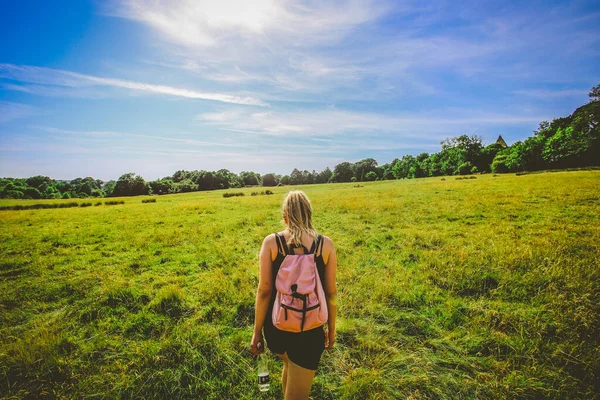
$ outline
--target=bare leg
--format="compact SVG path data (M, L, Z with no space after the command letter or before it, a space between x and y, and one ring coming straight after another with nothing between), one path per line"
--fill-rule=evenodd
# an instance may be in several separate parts
M316 372L315 370L310 370L302 367L294 363L288 359L287 366L287 383L285 387L284 396L284 400L304 400L308 399L313 379Z
M282 355L277 355L283 360L282 379L282 391L285 395L287 383L288 371L288 362L289 360L287 356L287 352Z

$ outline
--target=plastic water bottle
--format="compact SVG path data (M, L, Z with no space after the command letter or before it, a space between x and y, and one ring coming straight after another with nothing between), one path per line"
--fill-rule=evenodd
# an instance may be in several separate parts
M265 353L263 353L258 356L258 387L261 392L265 392L269 390L270 385L270 381L268 368L267 361L267 357Z

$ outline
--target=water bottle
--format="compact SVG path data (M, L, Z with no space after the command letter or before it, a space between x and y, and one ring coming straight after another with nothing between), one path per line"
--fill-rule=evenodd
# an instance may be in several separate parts
M267 356L263 351L258 357L258 387L261 392L265 392L269 390L270 382L268 367L267 362Z

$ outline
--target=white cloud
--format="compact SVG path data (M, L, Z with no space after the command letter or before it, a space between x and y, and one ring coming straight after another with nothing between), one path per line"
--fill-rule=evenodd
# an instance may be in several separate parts
M167 141L180 143L190 145L214 146L237 147L247 147L246 145L239 143L230 143L200 140L185 138L172 137L151 135L135 133L107 131L78 131L59 129L51 127L43 128L43 130L52 133L65 134L81 136L112 137L127 137L147 139L159 141Z
M127 89L149 93L194 99L210 100L228 103L245 105L266 106L267 104L257 98L249 97L244 97L223 93L211 93L162 85L157 85L113 78L108 78L82 74L69 71L41 67L6 64L0 64L0 78L45 85L62 86L73 88L92 86L103 86ZM6 87L15 89L14 85ZM25 88L17 90L34 90Z
M28 105L17 103L0 101L0 123L5 123L12 120L26 117L31 115L35 113L36 111L34 107Z
M587 97L589 90L577 89L561 89L557 90L543 89L531 89L527 90L519 90L514 92L517 94L532 97L540 99L551 99L569 97L579 97L583 98Z
M158 38L170 42L164 55L171 66L194 72L203 78L226 85L252 85L262 99L273 98L285 101L291 93L305 95L304 100L315 99L314 94L327 95L327 101L387 99L437 94L453 84L447 75L458 76L458 80L481 78L509 82L540 79L546 82L554 82L562 76L556 73L557 64L577 68L574 55L597 54L598 30L589 28L598 17L570 18L578 13L577 7L558 5L535 11L518 5L492 6L489 10L471 2L458 6L442 1L427 2L374 0L320 1L255 1L183 0L179 1L153 0L131 0L112 4L111 14L139 21L158 33ZM549 56L554 62L545 62ZM384 18L385 24L378 24Z
M345 41L355 37L359 43L367 39L356 30L369 29L392 8L391 2L378 0L295 1L197 0L169 1L132 0L114 3L107 13L139 21L157 33L157 43L166 42L164 58L150 62L170 69L174 67L223 85L252 85L265 95L275 95L274 91L320 93L340 87L351 88L353 92L363 91L359 86L361 80L378 72L366 69L358 63L364 58L370 59L369 51L359 51L355 54L342 54L336 49L346 46ZM395 13L406 11L409 7L396 5ZM253 12L246 12L249 7Z
M15 91L39 96L58 97L69 97L93 99L106 98L110 94L101 88L97 87L90 87L86 88L80 87L53 86L37 84L0 84L0 88L10 91Z
M213 125L229 130L257 134L305 138L324 136L332 136L351 133L359 133L365 136L375 133L389 134L397 138L428 137L436 138L436 134L443 136L476 126L489 125L499 126L530 124L536 124L548 117L537 115L513 115L494 113L484 113L480 111L451 109L441 113L426 113L407 115L386 115L364 112L355 112L332 109L318 110L251 112L240 110L199 114L196 118L206 124Z
M143 22L159 32L173 42L190 47L208 47L220 45L224 42L235 41L264 41L263 45L268 46L268 42L282 40L296 45L334 42L339 40L357 25L373 20L382 15L387 8L380 2L365 0L336 1L332 2L314 1L303 3L292 1L262 0L178 0L127 0L113 3L105 11L110 14Z

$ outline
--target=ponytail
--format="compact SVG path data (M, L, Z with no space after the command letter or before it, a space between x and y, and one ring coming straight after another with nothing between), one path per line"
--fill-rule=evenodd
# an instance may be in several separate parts
M304 234L308 235L315 238L317 234L312 223L312 209L310 201L304 192L300 191L290 191L284 200L282 208L282 214L287 220L287 226L290 234L289 243L292 244L302 244L302 238Z

